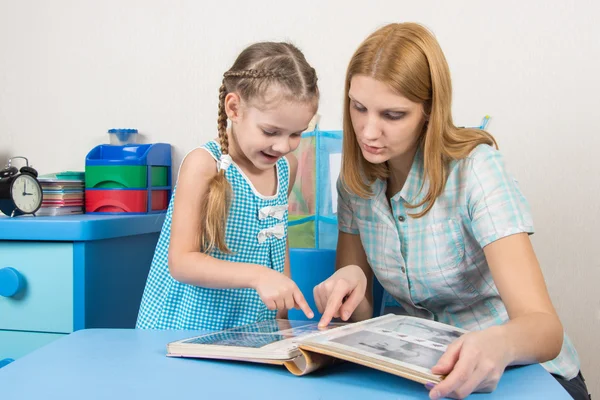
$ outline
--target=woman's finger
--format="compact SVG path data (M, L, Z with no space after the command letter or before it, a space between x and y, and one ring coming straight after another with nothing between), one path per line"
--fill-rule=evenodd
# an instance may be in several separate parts
M328 325L331 321L333 317L337 314L339 315L339 310L342 304L344 297L348 294L349 290L348 285L342 281L338 281L329 296L326 307L324 311L321 319L319 323L319 327L324 327Z
M463 346L459 351L458 359L451 371L442 382L435 386L430 392L430 399L435 400L446 397L466 384L470 379L477 364L477 353L465 351Z

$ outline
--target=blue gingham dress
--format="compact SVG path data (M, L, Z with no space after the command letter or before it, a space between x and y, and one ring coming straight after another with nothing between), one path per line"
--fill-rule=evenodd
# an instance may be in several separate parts
M409 210L405 204L417 204L429 190L424 168L422 151L418 150L403 188L388 201L386 194L386 182L378 179L371 187L373 194L371 198L365 199L347 192L338 180L338 225L342 232L359 235L369 263L375 275L387 292L401 307L401 313L438 321L468 330L479 330L508 322L509 316L495 284L483 250L485 246L501 238L518 233L534 233L534 228L530 208L515 179L507 170L501 153L487 145L479 145L464 159L451 162L448 178L443 192L426 215L418 219L408 216L423 211L424 206ZM579 358L571 340L565 333L562 349L558 357L542 364L548 371L570 379L576 376L579 370Z
M136 327L140 329L195 329L220 330L275 318L276 311L268 310L255 290L246 288L242 289L214 289L195 286L176 281L169 273L168 256L175 191L174 190L156 249L141 303ZM226 243L233 254L225 254L215 249L210 255L218 259L236 262L259 264L283 273L286 251L288 190L289 182L289 164L285 158L281 158L276 164L278 183L277 193L272 196L261 195L239 167L234 163L227 169L225 174L233 189L233 197L226 226ZM202 146L217 160L221 159L220 145L212 141Z

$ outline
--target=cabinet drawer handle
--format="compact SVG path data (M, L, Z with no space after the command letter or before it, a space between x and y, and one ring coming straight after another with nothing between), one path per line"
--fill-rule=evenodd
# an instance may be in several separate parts
M23 289L25 281L21 273L15 269L11 267L6 267L4 268L0 268L0 296L9 297L15 296L19 291Z
M12 362L14 362L14 359L9 358L5 358L7 359L0 360L0 368L1 368L11 363Z

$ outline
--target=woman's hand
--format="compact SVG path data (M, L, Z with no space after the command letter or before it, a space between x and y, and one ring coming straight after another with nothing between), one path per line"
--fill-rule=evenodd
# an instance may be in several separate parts
M266 306L270 310L288 310L294 308L302 310L308 319L314 318L314 314L297 285L289 278L283 274L265 267L261 269L251 284L251 287L255 289Z
M495 326L484 330L465 334L449 345L445 353L431 370L433 374L448 375L442 382L434 386L430 384L425 386L430 390L430 398L436 400L446 397L462 399L474 392L491 392L495 389L507 365L512 362L511 350L503 326Z
M329 278L314 288L314 297L318 310L323 314L318 326L323 327L328 325L332 318L340 318L346 322L366 295L367 279L362 269L356 265L349 265L338 270Z

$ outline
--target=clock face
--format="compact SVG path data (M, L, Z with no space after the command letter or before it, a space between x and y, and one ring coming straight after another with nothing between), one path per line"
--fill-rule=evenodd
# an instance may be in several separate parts
M12 186L12 197L14 202L18 209L24 213L33 213L38 209L42 201L42 191L40 186L36 179L29 175L23 174L16 177Z

